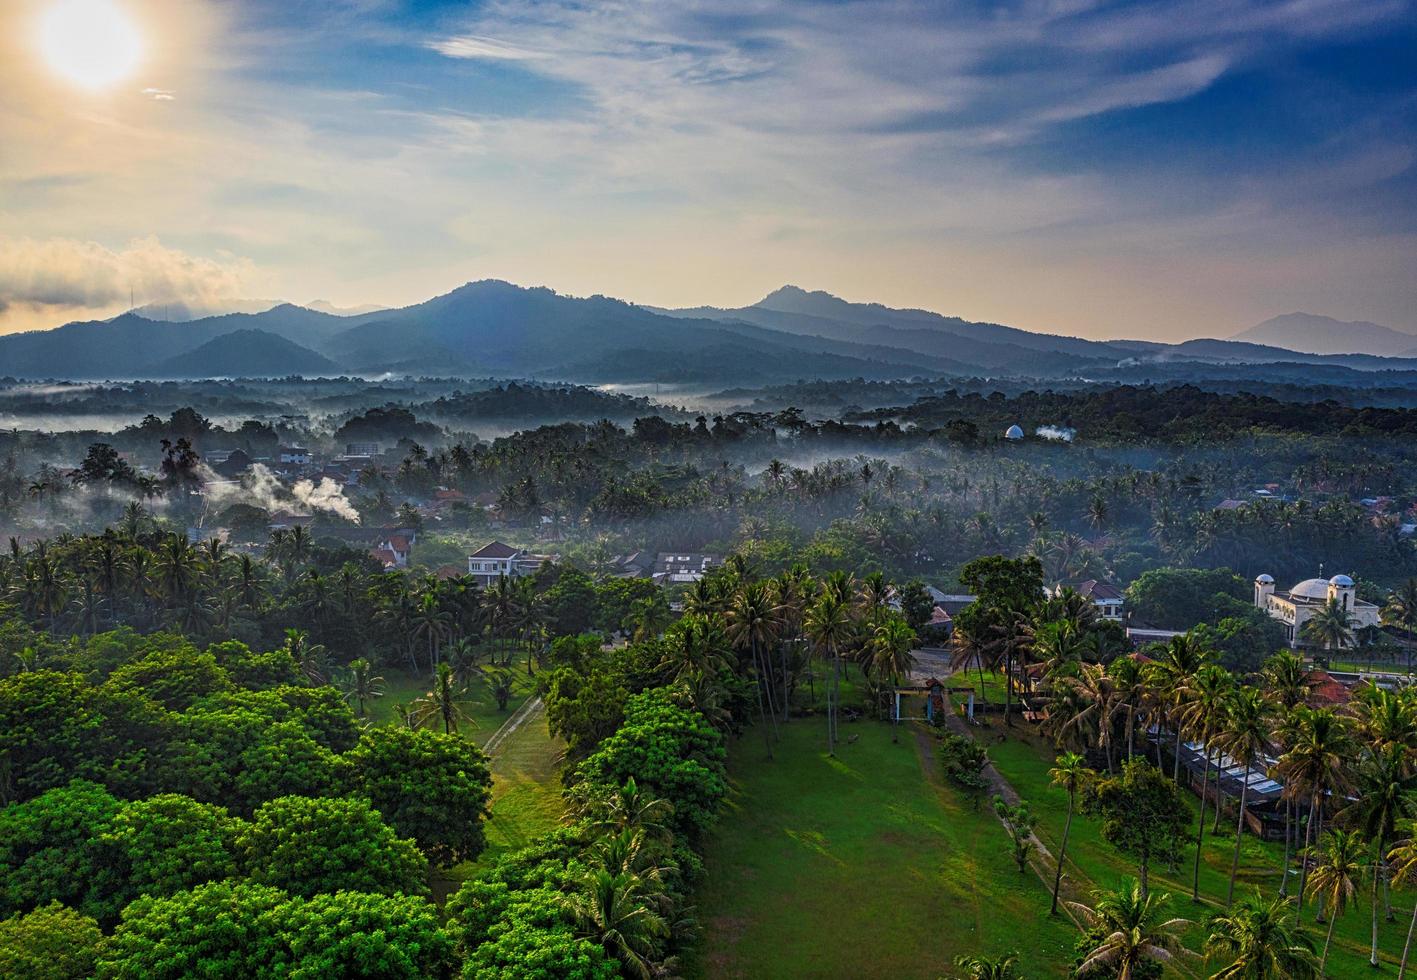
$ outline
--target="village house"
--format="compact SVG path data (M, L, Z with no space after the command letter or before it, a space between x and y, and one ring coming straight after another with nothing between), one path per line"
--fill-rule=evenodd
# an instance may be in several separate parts
M723 556L706 553L674 552L672 553L659 553L655 561L651 577L655 583L664 586L671 585L692 584L703 579L708 572L723 564Z
M1083 598L1091 602L1102 619L1117 622L1122 622L1125 602L1124 592L1113 584L1093 579L1081 582L1065 584L1060 584L1053 589L1052 595L1056 597L1066 588L1070 588Z
M548 559L544 556L533 554L498 541L486 545L468 557L467 569L469 577L478 585L485 588L501 577L512 578L534 574Z

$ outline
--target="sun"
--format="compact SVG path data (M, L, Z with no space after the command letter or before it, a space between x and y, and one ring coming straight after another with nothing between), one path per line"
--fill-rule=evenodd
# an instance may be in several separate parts
M143 56L143 40L136 23L115 0L54 0L41 15L39 25L39 43L41 52L52 70L69 81L83 88L96 91L107 88L129 77L136 70Z

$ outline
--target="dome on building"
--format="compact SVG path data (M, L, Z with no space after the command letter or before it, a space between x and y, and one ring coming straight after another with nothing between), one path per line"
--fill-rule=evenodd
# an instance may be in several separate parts
M1007 429L1004 435L1005 438L1011 440L1022 440L1025 436L1023 429L1019 425L1014 424Z
M1257 584L1268 585L1274 584L1275 580L1272 576L1266 573L1261 573L1255 580Z
M1335 576L1329 580L1329 584L1337 588L1353 588L1355 584L1353 579L1347 575L1341 574Z
M1311 578L1298 583L1289 590L1289 594L1293 597L1320 600L1326 600L1328 596L1329 581L1320 578Z

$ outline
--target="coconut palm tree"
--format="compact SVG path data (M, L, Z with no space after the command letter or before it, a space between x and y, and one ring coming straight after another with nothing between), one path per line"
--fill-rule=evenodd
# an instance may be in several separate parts
M1326 651L1341 650L1353 646L1354 638L1349 613L1338 599L1329 599L1324 606L1315 611L1300 631L1307 641L1320 645Z
M1309 801L1309 818L1305 829L1304 852L1308 854L1321 828L1322 804L1326 796L1349 787L1348 761L1353 745L1349 720L1330 709L1312 709L1300 705L1295 711L1287 749L1276 764L1276 772L1294 792L1307 794ZM1307 857L1301 861L1298 899L1301 905L1308 895L1307 878L1310 863Z
M1417 885L1417 821L1409 821L1404 825L1407 837L1395 844L1386 856L1391 866L1394 880L1404 887L1411 888ZM1405 974L1414 932L1417 928L1417 901L1414 901L1412 915L1406 937L1399 969L1398 980L1402 980Z
M582 882L580 891L564 899L565 907L580 934L598 943L634 977L649 980L656 976L655 956L661 940L669 935L669 925L653 907L653 895L645 878L632 872L612 873L604 867L588 871Z
M1019 955L1016 951L998 957L964 954L955 957L954 964L959 971L959 980L1023 980L1022 974L1018 973L1017 964Z
M1417 774L1410 768L1407 748L1400 743L1388 743L1378 747L1367 747L1356 770L1355 798L1337 815L1337 819L1361 832L1371 844L1372 852L1370 965L1378 967L1378 924L1379 886L1384 874L1383 859L1389 843L1395 838L1399 821L1412 815L1414 810L1413 793L1417 788Z
M772 592L765 581L751 581L743 585L733 596L726 617L726 636L738 650L748 652L752 659L755 674L760 718L769 760L773 757L772 742L776 735L776 709L767 647L776 639L778 626Z
M1196 638L1189 634L1183 634L1171 638L1152 667L1154 685L1160 694L1166 721L1174 731L1174 754L1173 781L1179 784L1180 754L1182 731L1179 716L1187 701L1191 680L1199 669L1214 657L1210 652L1202 649Z
M846 602L837 589L827 588L812 606L806 620L806 630L819 655L832 660L834 667L834 682L828 686L828 740L829 754L833 756L836 742L836 698L837 694L836 679L839 679L841 650L856 631Z
M1192 740L1202 743L1204 750L1204 765L1201 789L1201 804L1193 872L1193 901L1199 901L1199 871L1204 834L1208 798L1210 765L1216 750L1212 743L1222 726L1225 716L1225 706L1234 689L1235 684L1233 676L1221 666L1207 663L1199 669L1186 685L1185 698L1179 708L1177 721ZM1216 782L1217 809L1220 805L1220 787Z
M869 644L869 670L877 678L889 681L892 686L899 686L902 677L909 675L915 664L916 660L912 652L917 641L917 635L899 615L888 615L880 619L874 629ZM898 740L898 722L892 711L893 742Z
M1251 898L1242 900L1227 911L1216 914L1208 921L1204 952L1207 959L1218 960L1225 964L1212 975L1212 980L1313 980L1318 977L1318 963L1313 951L1313 944L1299 924L1297 915L1281 896L1266 904L1257 894Z
M1065 752L1058 756L1049 774L1052 784L1064 789L1068 794L1068 805L1063 832L1057 857L1050 915L1058 914L1058 900L1066 853L1078 793L1096 773L1086 765L1083 755L1072 752Z
M1320 976L1324 973L1335 925L1355 896L1358 883L1364 871L1364 854L1368 843L1360 833L1333 829L1315 850L1316 866L1307 887L1310 893L1321 897L1328 911L1329 923L1319 967Z
M383 677L372 673L372 666L366 658L358 658L350 663L349 671L342 684L346 701L354 701L358 715L362 718L366 716L368 703L373 700L383 696L385 692Z
M1388 596L1388 600L1381 612L1382 620L1388 624L1405 630L1407 635L1407 671L1411 674L1413 663L1413 640L1414 628L1417 628L1417 578L1410 577Z
M1131 980L1143 963L1167 963L1183 950L1180 935L1192 923L1182 918L1163 919L1164 909L1169 900L1169 895L1144 892L1139 882L1129 878L1116 891L1100 893L1092 907L1079 903L1068 903L1082 921L1086 933L1098 943L1087 953L1076 971L1079 977L1103 969L1119 980Z
M1269 736L1271 729L1272 705L1257 688L1243 686L1236 689L1227 700L1225 717L1220 730L1215 739L1216 747L1244 766L1226 906L1230 907L1233 901L1245 817L1250 774L1256 761L1261 760L1269 745Z
M430 718L440 718L448 735L457 731L460 722L466 722L476 727L476 723L464 708L466 690L457 685L451 667L444 662L437 665L432 689L413 703L412 714L420 724Z

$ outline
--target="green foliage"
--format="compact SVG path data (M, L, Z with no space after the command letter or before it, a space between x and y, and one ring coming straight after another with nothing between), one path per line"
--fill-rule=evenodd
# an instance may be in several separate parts
M262 653L253 651L244 643L232 640L210 645L208 650L237 687L247 690L263 690L301 684L302 680L299 667L288 649L279 648Z
M447 978L454 970L451 943L438 926L436 909L424 899L406 896L390 897L349 892L306 899L290 896L278 889L258 884L220 882L163 898L141 898L130 905L101 955L97 975L102 980L122 980L139 976L155 980L181 980L197 976L214 980L264 980L281 977L315 980L326 977L369 978Z
M339 760L341 781L350 794L367 798L399 836L412 838L429 858L446 866L477 857L486 845L483 824L490 795L491 778L485 755L470 740L426 729L391 727L372 727L361 736L359 743Z
M99 840L112 826L121 804L98 784L77 780L64 787L53 789L29 801L10 805L0 811L0 914L23 912L57 901L102 921L117 916L116 897L124 886L120 869L107 859Z
M993 805L995 813L1003 824L1009 837L1012 849L1012 856L1021 874L1026 872L1028 861L1035 848L1032 834L1037 822L1025 802L1010 806L1000 795L993 798Z
M1216 623L1222 618L1236 614L1250 596L1247 583L1228 568L1163 568L1147 571L1130 584L1126 593L1127 608L1138 621L1160 627L1187 630L1200 623Z
M630 698L626 704L624 726L602 742L596 752L586 759L577 772L593 793L617 790L632 777L650 795L666 799L674 806L674 828L691 836L702 833L712 822L726 789L723 736L697 712L684 709L671 702L668 692L658 688Z
M138 661L126 664L114 670L105 685L116 691L137 691L173 711L183 711L207 696L234 689L230 677L217 663L215 655L210 651L200 653L190 646L174 650L153 650Z
M122 805L100 838L123 862L123 877L126 895L166 895L209 881L227 878L237 873L236 838L242 823L220 807L175 794L164 794Z
M86 980L93 975L96 961L104 942L103 934L95 920L55 902L25 914L13 916L0 922L0 976L28 980Z
M365 800L290 796L272 800L258 808L251 823L243 827L237 841L252 880L304 896L346 890L388 894L426 894L427 862L412 840L400 839Z
M939 741L937 753L943 773L950 782L966 792L976 797L988 787L988 781L982 772L988 761L987 751L971 737L946 732Z
M333 784L335 756L296 721L273 722L267 714L245 708L228 710L194 710L184 715L183 734L176 748L171 787L204 802L223 803L241 815L250 814L265 801L289 795L317 796L325 794Z
M1143 759L1123 763L1121 774L1088 782L1084 790L1082 811L1088 815L1102 819L1102 835L1116 847L1137 859L1143 890L1146 886L1150 863L1155 859L1171 859L1186 844L1190 820L1190 812L1178 786Z

